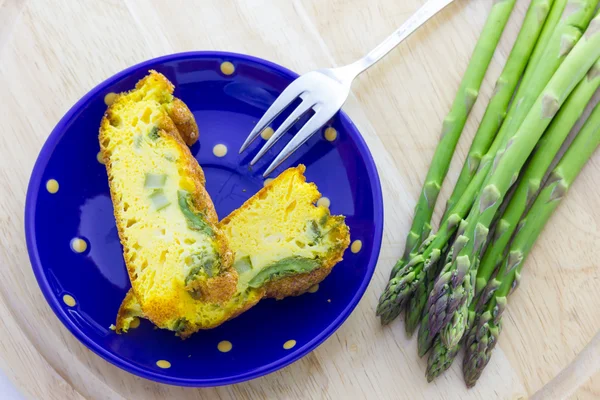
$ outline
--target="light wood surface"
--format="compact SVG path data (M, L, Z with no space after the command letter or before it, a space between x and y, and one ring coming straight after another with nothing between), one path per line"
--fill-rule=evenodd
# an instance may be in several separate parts
M212 389L186 389L156 384L119 370L87 350L61 324L45 302L31 271L24 240L23 213L27 182L39 149L60 117L93 86L122 69L152 57L180 51L215 49L246 53L271 60L299 72L347 63L367 52L415 11L424 0L186 0L0 0L0 249L0 367L27 397L38 399L210 399L214 398L335 399L443 399L600 398L600 271L597 258L600 245L600 153L595 155L539 240L524 270L522 286L510 300L502 335L490 364L474 390L465 389L459 362L433 384L427 384L424 377L425 361L417 358L415 339L407 339L401 320L382 330L373 310L394 262L400 256L416 199L438 138L442 120L448 109L493 0L458 0L356 82L354 92L344 108L358 125L376 159L385 195L385 233L378 268L364 297L348 321L312 354L280 371L244 384ZM483 85L443 189L437 219L454 182L493 87L514 41L528 1L519 0Z

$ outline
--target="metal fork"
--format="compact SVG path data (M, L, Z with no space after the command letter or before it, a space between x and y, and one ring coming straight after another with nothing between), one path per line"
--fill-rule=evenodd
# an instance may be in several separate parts
M241 154L279 114L295 100L299 98L302 100L299 106L295 109L291 113L278 128L249 164L254 165L301 117L312 109L314 114L285 147L266 170L263 176L267 176L313 135L338 112L348 97L353 80L361 73L373 65L422 25L454 0L429 0L406 21L402 26L364 57L353 63L343 67L315 70L302 75L291 83L272 104L256 125L239 150Z

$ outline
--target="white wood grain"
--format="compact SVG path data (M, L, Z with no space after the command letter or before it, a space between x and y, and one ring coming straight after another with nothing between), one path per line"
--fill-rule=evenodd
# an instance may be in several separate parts
M0 367L29 399L123 399L300 398L445 399L483 398L518 399L541 393L583 399L600 397L598 364L585 361L599 329L600 270L595 256L599 247L600 201L600 154L593 158L540 239L527 264L521 289L512 297L500 342L488 367L476 388L466 391L458 363L435 383L427 385L424 376L425 361L417 359L415 339L407 339L400 321L382 330L373 310L394 262L400 256L418 193L437 142L442 119L449 108L492 0L458 0L357 81L352 96L344 108L358 125L376 159L385 194L385 233L378 269L360 305L344 325L313 353L283 370L241 385L201 390L165 386L137 378L105 362L82 346L57 320L43 298L29 266L23 231L23 207L28 178L39 149L55 124L68 108L98 82L126 67L149 58L174 52L205 49L237 51L269 59L302 73L321 66L344 65L367 52L422 4L422 0L290 0L177 0L0 0L0 112L4 129L0 137L0 289ZM483 85L442 192L438 219L494 85L514 41L528 1L519 0Z

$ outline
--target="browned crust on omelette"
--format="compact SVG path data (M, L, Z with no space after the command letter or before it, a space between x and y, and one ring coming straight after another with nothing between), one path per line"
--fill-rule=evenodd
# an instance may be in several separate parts
M350 243L350 236L348 228L344 223L343 242L335 252L332 252L322 266L308 273L285 277L270 281L263 286L265 290L265 297L270 298L282 299L289 296L297 296L306 292L314 285L324 280L329 274L334 266L343 259L343 255ZM298 174L299 184L307 182L304 173L306 169L305 165L302 164L288 169L281 173L281 177L288 175ZM237 215L253 205L253 201L247 201L239 208L232 212L220 222L221 226L227 225ZM259 199L273 189L272 185L267 185L259 190L252 198ZM309 185L316 186L312 181Z
M175 125L184 142L189 146L195 144L199 137L199 130L197 124L193 115L185 103L179 99L175 97L167 110L171 119Z

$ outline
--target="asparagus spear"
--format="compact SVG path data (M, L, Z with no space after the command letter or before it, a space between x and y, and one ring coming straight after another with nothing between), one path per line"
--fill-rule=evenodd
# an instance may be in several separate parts
M426 374L427 381L431 382L443 372L449 368L458 354L461 347L460 345L450 348L446 347L442 342L439 335L435 337L430 355L428 359Z
M600 144L600 103L595 108L577 136L547 180L515 236L509 252L498 275L502 283L491 299L487 303L484 311L476 317L475 323L468 333L466 343L466 354L463 364L463 371L468 388L474 386L491 357L491 353L497 342L501 327L502 314L506 306L508 296L518 285L522 268L527 257L534 243L552 214L589 158Z
M419 321L415 322L406 320L405 323L408 327L409 323L419 324L418 341L418 353L421 358L430 348L433 342L434 336L429 335L428 324L429 315L426 311ZM437 268L441 269L441 267L451 262L453 255L453 248L450 248L447 253L444 259L439 260ZM435 279L430 279L427 285L421 284L416 294L425 287L428 289L424 297L427 301L427 295L432 289ZM462 220L459 227L459 231L463 231L466 227L466 222ZM439 271L436 271L436 276L437 274ZM411 299L416 297L414 295Z
M521 177L521 180L511 200L496 227L495 233L483 257L477 273L476 293L485 293L477 299L479 303L485 304L490 296L500 283L498 280L492 280L488 283L493 272L502 260L505 250L520 219L537 194L544 177L554 159L571 130L583 112L586 106L600 85L600 60L590 70L574 90L556 116L538 144L536 149Z
M430 335L429 328L429 311L426 309L419 325L418 340L418 353L420 357L424 356L432 346L439 347L430 354L428 362L429 367L427 375L433 379L450 366L460 347L456 346L448 347L441 340L440 335ZM453 258L453 251L458 249L461 245L459 240L458 247L451 248L446 259L445 266L452 262ZM461 236L466 228L466 221L462 220L456 236ZM469 327L474 315L474 310L470 310L469 315ZM444 362L434 359L440 357L444 357ZM466 244L462 238L462 245Z
M580 27L584 28L590 20L598 0L569 0L561 18L544 53L544 62L539 65L534 74L535 78L527 86L527 90L523 90L524 96L512 105L508 115L492 145L480 163L479 169L458 202L456 203L437 233L433 235L428 246L421 246L420 250L405 264L397 272L388 284L380 299L376 314L382 316L382 323L388 323L397 316L407 297L413 293L425 277L425 271L439 259L439 255L458 226L458 222L465 218L489 171L493 166L492 161L501 147L505 146L525 118L531 106L581 35ZM439 314L430 319L437 331L448 322L448 316ZM438 321L440 317L445 320Z
M525 17L523 24L512 49L506 64L496 83L494 92L472 144L463 167L452 194L447 204L447 211L451 210L453 205L458 201L476 172L483 155L487 152L503 121L511 98L536 43L554 0L532 0ZM418 284L414 294L410 296L406 310L405 326L407 334L411 335L418 325L429 294L433 287L433 283L443 266L443 263L439 262L426 273L424 282ZM446 219L446 213L441 222Z
M513 100L513 106L495 141L482 162L483 166L477 174L487 174L489 169L495 168L490 160L495 157L497 161L505 151L501 147L507 145L525 119L534 102L581 36L581 32L588 24L599 1L595 0L568 0L561 19L543 53L544 62L539 64L533 73L534 78L519 89L521 95ZM449 301L449 313L439 312L429 317L429 322L434 328L431 333L436 334L441 327L450 323L442 334L442 338L448 347L452 347L464 332L464 316L468 307L464 304L465 294L470 292L473 288L473 283L467 282L465 288L461 288L454 294L454 298L449 298L439 291L437 296L430 296L427 307L432 307L434 302L444 303ZM461 270L476 270L475 265L465 265L465 259L460 259ZM479 233L487 235L487 226ZM447 277L454 272L447 270ZM516 178L517 170L512 178ZM442 282L441 289L445 287ZM474 275L472 271L468 275Z
M432 350L429 355L426 372L426 376L429 383L432 381L451 366L463 345L465 337L458 344L453 347L447 347L443 342L440 335L436 335L430 346L432 346ZM468 328L470 329L475 319L474 303L472 303L469 310Z
M430 335L442 331L442 339L448 347L458 342L465 331L468 306L473 299L475 278L481 249L485 242L489 226L503 198L544 131L574 88L600 56L600 16L596 16L591 22L585 33L567 57L538 98L513 138L510 139L505 148L497 153L490 173L467 218L468 224L464 235L467 241L452 264L442 272L436 283L428 301Z
M432 290L435 279L443 267L443 263L439 260L434 267L433 265L427 272L423 282L417 285L415 292L411 295L409 297L405 311L405 331L410 336L412 335L422 319L422 314L426 304L429 292Z
M472 143L467 157L453 191L447 203L446 210L450 211L454 204L458 201L478 169L481 160L491 145L506 115L509 103L513 95L518 82L523 73L534 48L554 0L532 0L525 17L523 24L504 68L496 83L495 90Z
M410 231L407 236L404 255L392 269L391 278L400 270L411 256L428 236L431 229L430 223L436 201L443 181L447 173L452 156L471 109L476 99L485 74L516 0L500 0L494 4L478 41L450 111L444 120L441 137L435 152L418 201L415 207L415 213Z
M439 337L439 335L433 336L429 335L429 313L425 312L420 322L417 339L417 350L419 357L423 357L431 348L435 339Z
M521 81L521 84L514 98L520 98L523 94L531 80L535 78L535 70L537 69L539 61L543 57L547 47L551 40L553 39L554 33L560 21L566 6L568 0L555 0L547 17L543 29L538 38L537 42L529 60L527 67Z
M542 57L544 51L552 36L554 31L560 20L567 3L567 0L555 0L547 17L542 31L539 36L538 41L530 59L528 69L532 69L535 68Z
M433 379L448 368L451 364L459 349L460 348L456 346L450 349L444 345L438 335L434 337L429 335L428 324L429 315L426 309L419 325L418 346L418 353L421 358L433 345L440 347L442 345L445 349L440 348L431 353L429 357L439 357L443 356L445 359L442 363L437 360L430 360L427 362L436 367L427 373ZM497 213L502 214L506 209L516 188L516 184L509 192ZM475 313L475 302L472 302L469 309L469 323L467 329L471 326ZM466 221L462 221L459 229L458 236L460 236L466 227ZM452 253L449 250L449 255L446 261L451 262ZM492 225L496 225L496 221L492 221ZM486 242L486 247L490 243Z

